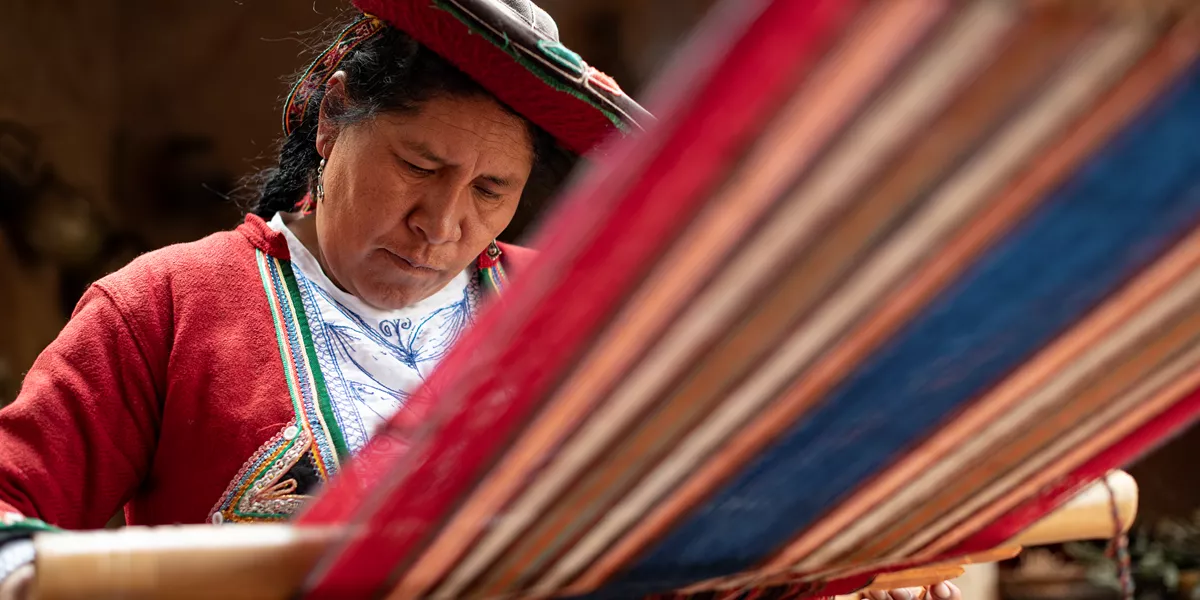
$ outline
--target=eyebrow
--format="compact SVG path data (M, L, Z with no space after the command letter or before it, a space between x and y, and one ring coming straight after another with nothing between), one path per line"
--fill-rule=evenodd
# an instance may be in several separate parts
M440 166L454 166L451 162L439 156L423 143L414 141L403 141L402 143L407 149ZM513 183L513 179L508 177L503 177L495 175L482 175L480 178L493 184L500 187L510 187Z
M497 186L502 187L509 187L512 183L510 179L502 177L491 175L482 175L481 178Z
M423 158L443 166L451 164L447 160L441 157L434 152L426 145L420 142L408 141L403 141L402 144L409 150L418 154Z

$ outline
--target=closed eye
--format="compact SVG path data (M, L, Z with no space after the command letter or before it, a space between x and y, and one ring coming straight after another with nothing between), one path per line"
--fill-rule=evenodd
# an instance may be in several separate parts
M403 161L406 167L412 172L417 175L426 176L432 175L436 172L434 170L422 168L414 164L407 161Z
M500 197L500 194L481 186L475 186L475 188L479 194L485 198L490 199L496 199Z

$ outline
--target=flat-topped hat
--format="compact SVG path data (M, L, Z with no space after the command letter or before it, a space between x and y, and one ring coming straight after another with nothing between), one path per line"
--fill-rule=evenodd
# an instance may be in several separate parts
M309 98L336 70L338 63L358 46L388 25L399 29L459 69L508 106L552 135L566 148L581 155L588 152L616 131L627 132L642 128L653 117L622 91L615 80L593 67L559 40L557 26L549 14L529 0L352 0L355 7L364 13L316 60L290 94L284 110L284 129L289 133L303 119Z

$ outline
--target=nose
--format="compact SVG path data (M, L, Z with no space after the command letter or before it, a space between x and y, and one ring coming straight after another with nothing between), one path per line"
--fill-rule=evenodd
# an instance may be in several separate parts
M408 223L411 230L431 245L436 245L457 242L461 237L462 210L459 195L451 190L442 190L441 193L426 194L409 215Z

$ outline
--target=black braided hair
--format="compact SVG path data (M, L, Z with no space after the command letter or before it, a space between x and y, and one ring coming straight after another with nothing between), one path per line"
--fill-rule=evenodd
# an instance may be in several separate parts
M346 73L345 100L326 107L326 116L340 124L350 124L370 119L383 112L403 112L416 110L422 102L438 96L491 96L486 90L455 67L398 29L386 26L379 34L361 44L342 61L338 68ZM315 91L302 123L281 141L277 165L264 170L251 178L243 189L249 195L242 201L246 211L269 220L276 212L292 210L314 183L321 157L316 148L318 116L326 90ZM529 130L534 152L534 168L521 203L529 196L548 193L568 171L575 158L559 146L551 136L522 117Z

